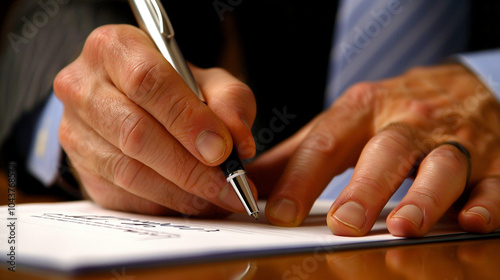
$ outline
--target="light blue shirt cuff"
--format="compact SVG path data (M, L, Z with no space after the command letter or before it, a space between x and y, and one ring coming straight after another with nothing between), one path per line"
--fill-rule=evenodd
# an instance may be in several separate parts
M54 184L57 178L62 154L62 149L59 142L58 133L59 126L63 111L63 105L60 100L58 100L54 93L52 93L39 118L36 125L31 147L27 162L27 168L30 173L42 183L46 186Z
M467 67L478 76L478 77L483 83L496 97L499 102L500 100L500 49L493 49L495 50L490 50L456 55L456 59Z

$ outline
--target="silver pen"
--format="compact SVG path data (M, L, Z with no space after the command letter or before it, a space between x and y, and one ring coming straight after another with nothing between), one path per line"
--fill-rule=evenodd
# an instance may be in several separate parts
M140 27L148 34L164 57L170 63L200 100L206 102L179 48L174 37L175 34L169 19L161 3L157 0L128 0ZM233 147L231 154L225 162L220 166L227 180L231 185L248 213L256 219L258 218L259 208L253 196L246 174L243 164L239 158L235 147Z

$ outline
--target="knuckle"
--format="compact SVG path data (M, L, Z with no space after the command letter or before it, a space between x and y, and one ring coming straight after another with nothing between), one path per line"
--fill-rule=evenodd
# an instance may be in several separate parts
M95 154L86 141L81 140L85 138L82 134L79 129L75 129L73 124L63 118L59 126L58 136L61 147L71 160L72 165L81 164L79 165L87 166L91 159L95 158Z
M366 92L372 92L376 90L376 84L372 82L358 82L350 87L348 90L359 94L366 94Z
M315 179L312 174L308 172L304 172L304 170L303 166L297 165L298 166L292 168L288 171L286 181L289 182L293 182L293 185L298 186L306 186L311 184L312 181L313 183Z
M207 68L201 69L203 68L197 68L197 72L205 73L206 75L214 77L232 77L232 76L226 69L219 67L209 67L211 68Z
M115 155L111 153L105 153L101 154L96 154L94 159L95 165L95 171L109 181L114 182L113 177L113 173L116 155Z
M226 82L222 84L221 89L225 93L225 96L243 99L246 102L243 104L254 105L256 102L253 93L249 86L231 75L228 71L222 68L215 67L213 68L205 69L201 71L212 72L214 77L222 76L227 77L223 80Z
M419 116L422 116L430 119L431 118L433 117L434 113L436 110L436 108L427 102L420 100L416 99L410 101L407 107L409 112L411 112Z
M191 165L187 167L188 172L184 171L187 176L182 187L186 192L199 196L205 200L214 200L218 197L221 187L227 183L221 172L213 172L213 167L206 166L200 162L196 161L196 164Z
M456 148L450 145L443 145L433 150L426 158L430 161L430 164L439 164L440 168L444 168L451 173L459 174L463 171L467 164L467 161L464 155Z
M180 127L182 129L179 131L186 131L186 126L188 121L194 119L193 117L195 114L195 104L193 99L188 96L179 94L180 95L173 94L166 100L166 104L165 108L169 108L163 112L166 112L163 118L165 127L175 130L176 127Z
M235 81L236 82L230 82L225 85L224 89L225 93L229 96L234 96L235 98L239 98L246 102L250 102L249 106L250 105L254 105L255 101L252 90L251 91L250 87L243 83Z
M212 75L224 74L224 75L229 73L224 69L220 67L211 67L209 68L196 68L198 73L199 72L204 73Z
M120 89L131 99L137 102L144 102L144 99L150 98L150 92L154 93L166 79L163 79L167 69L164 67L166 63L159 62L155 53L151 52L144 37L133 27L121 25L107 25L95 29L89 36L85 44L82 56L87 64L91 67L103 67L105 71L110 70L106 67L112 67L118 71L123 78L123 82L119 82Z
M128 165L130 164L128 157L121 153L112 152L111 151L101 153L95 161L95 167L98 174L100 174L109 181L113 183L122 187L127 185L122 183L128 181L124 178L122 178L122 174L127 174Z
M254 97L253 92L245 83L237 82L232 82L227 84L224 88L226 99L235 99L235 104L244 104L247 110L243 110L239 113L244 115L244 120L250 120L254 118L256 113L256 101Z
M162 68L160 63L145 59L141 61L137 61L126 66L127 68L125 72L128 76L125 81L126 83L126 89L124 89L128 97L135 102L139 104L147 103L164 85L169 85L165 82L170 79L166 76L167 71ZM164 90L168 92L168 89Z
M380 92L379 88L375 83L367 82L361 82L356 84L355 84L348 88L346 92L346 93L350 100L357 103L361 103L365 105L371 105L373 102L373 98L376 94Z
M209 167L204 165L200 162L196 161L196 164L190 164L189 165L187 161L183 161L178 167L178 172L181 172L185 174L185 179L184 179L181 187L185 190L190 193L196 193L203 189L199 186L207 186L211 184L209 175L207 181L207 176Z
M61 101L65 103L78 97L82 91L83 85L82 80L79 73L81 71L78 66L78 62L74 62L62 70L58 73L54 80L53 85L55 94Z
M112 173L113 182L117 185L128 191L133 193L137 193L135 188L142 185L140 178L144 168L147 167L130 158L125 156L117 157L116 163L114 165Z
M62 97L64 93L68 92L72 87L70 85L72 84L73 80L72 74L70 70L69 69L70 65L59 72L55 78L53 83L54 89L56 96L60 98Z
M372 198L378 197L387 198L388 194L392 193L391 187L389 186L388 182L384 180L380 181L375 179L368 176L361 176L352 179L352 184L360 186L358 189L358 191L365 193L367 197L374 197Z
M368 115L373 112L373 110L377 109L377 104L383 100L384 94L388 92L382 87L375 83L366 82L362 82L354 85L347 89L344 95L339 98L339 101L342 100L342 106L344 110L351 111L353 115L360 113L363 115ZM336 104L334 102L334 107Z
M115 26L110 25L106 25L97 28L91 32L86 41L83 50L82 55L90 62L96 62L100 60L100 57L110 49L114 49L118 37L118 33Z
M189 162L185 162L185 170L188 170L188 172L184 171L185 173L185 177L184 182L182 188L189 193L207 200L211 201L216 200L222 187L228 183L219 168L213 167L208 166L198 161L194 161L194 163Z
M442 205L442 201L437 193L430 188L426 187L420 187L412 191L413 195L419 196L423 201L427 201L431 203L432 207L436 209L440 209Z
M413 150L412 144L412 131L406 125L402 124L398 124L394 123L373 137L370 141L371 146L374 151L381 152L381 151L390 152L390 154L405 154L409 150Z
M375 135L374 140L376 143L382 145L382 143L389 148L396 148L404 149L400 151L402 152L414 148L414 140L419 139L418 134L414 127L408 124L398 122L390 123L384 127Z
M125 154L135 158L140 154L143 149L148 143L149 138L151 134L152 129L152 125L150 120L146 114L135 112L130 112L125 118L122 122L120 126L119 133L119 147L121 151Z
M73 135L72 127L64 117L63 117L60 123L58 133L58 137L61 144L64 150L69 151L74 150L75 146L74 144L75 142L75 138Z
M201 173L197 171L201 163L190 156L186 156L180 149L171 149L167 157L165 168L169 170L169 173L172 178L168 178L170 179L178 184L182 188L188 191L192 189L190 186L196 186L196 183L189 183L194 178L201 177Z
M478 183L477 187L479 187L487 192L495 193L496 189L500 187L500 177L499 177L496 175L492 175L491 177L487 177L483 179ZM497 198L499 198L498 202L500 203L500 196Z
M418 75L422 74L427 73L427 72L429 68L424 66L416 66L406 71L408 72L405 72L409 75Z
M216 74L219 73L230 75L228 71L225 69L221 67L210 67L212 68L200 69L199 70L199 71L212 72Z
M300 143L299 150L312 153L313 154L330 155L334 153L336 145L335 137L333 133L329 133L325 131L319 131L313 133L309 135Z

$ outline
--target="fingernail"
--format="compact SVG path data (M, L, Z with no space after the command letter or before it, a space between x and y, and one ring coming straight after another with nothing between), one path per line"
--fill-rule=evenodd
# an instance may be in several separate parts
M490 212L485 208L480 206L476 206L471 208L464 214L476 215L484 219L486 223L489 223L490 219Z
M222 190L219 193L218 197L219 201L230 209L231 209L235 212L242 212L246 210L244 208L233 189L232 185L228 184L226 184Z
M297 218L298 214L296 205L293 201L286 199L279 199L271 204L269 211L269 215L276 220L280 221L285 224L291 225L295 225Z
M356 229L357 231L361 231L366 219L366 215L364 207L356 202L350 201L345 203L338 208L333 215L334 218L341 223L352 228Z
M423 214L420 208L414 205L409 204L404 206L397 211L391 218L399 218L404 219L412 223L419 229L421 225L423 220Z
M226 143L224 139L218 134L208 130L205 130L199 134L196 140L196 146L199 152L205 160L209 163L215 162L221 158L224 154L226 147Z

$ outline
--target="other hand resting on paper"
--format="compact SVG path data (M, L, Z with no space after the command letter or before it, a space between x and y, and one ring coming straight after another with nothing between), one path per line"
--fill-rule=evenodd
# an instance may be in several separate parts
M256 115L256 106L252 92L247 86L221 69L203 70L192 66L193 73L206 99L208 106L198 99L177 73L163 57L144 32L134 27L125 25L99 27L88 38L81 54L75 61L60 72L54 83L56 95L64 104L64 112L59 133L61 143L78 175L79 180L90 198L102 206L114 209L153 214L182 214L205 216L218 216L245 211L237 197L218 166L227 158L233 148L233 141L243 148L239 149L241 158L253 157L255 150L255 145L250 129Z
M464 230L472 232L486 233L499 229L500 223L500 106L495 98L474 75L461 65L451 64L424 68L416 68L398 77L378 82L357 84L345 92L343 96L326 111L319 115L295 135L260 157L247 170L259 189L261 195L270 195L265 213L272 223L285 226L298 226L305 219L313 203L334 176L340 174L349 167L355 166L353 177L331 208L327 217L327 224L335 235L360 236L368 233L385 204L408 175L415 176L415 181L406 196L387 218L387 226L392 235L413 237L425 235L430 229L447 211L453 213ZM460 144L471 153L469 161L466 151L460 151Z

